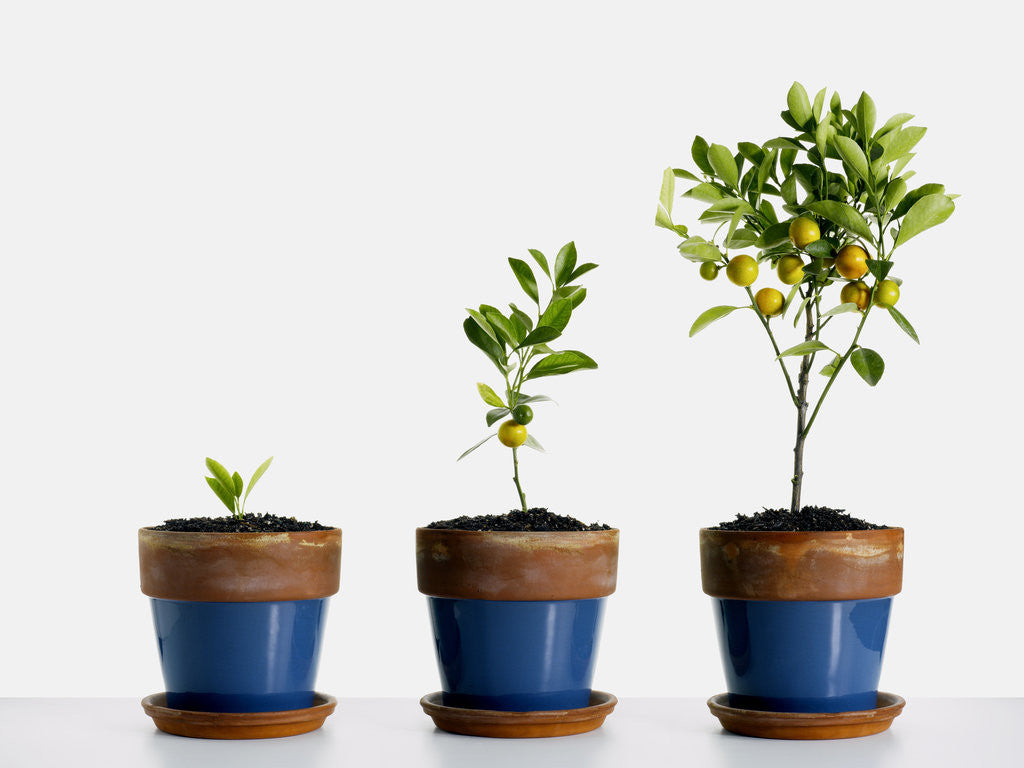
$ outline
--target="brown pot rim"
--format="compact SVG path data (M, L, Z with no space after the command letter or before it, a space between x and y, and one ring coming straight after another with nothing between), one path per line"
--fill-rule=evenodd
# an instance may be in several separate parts
M699 530L702 583L704 592L714 597L726 599L796 601L872 599L898 594L902 587L904 528L895 526L879 529L844 531L726 531L704 528Z
M545 601L598 598L612 594L616 589L619 529L591 531L472 531L420 527L415 530L418 590L430 596L443 598L517 601Z
M158 531L149 526L138 529L141 587L143 594L160 599L202 602L268 602L314 599L331 596L339 590L342 530L335 527L317 531L273 532L198 532Z

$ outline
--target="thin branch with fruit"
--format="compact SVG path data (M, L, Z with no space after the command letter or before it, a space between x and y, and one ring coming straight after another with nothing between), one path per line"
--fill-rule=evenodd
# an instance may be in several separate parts
M547 344L561 337L573 313L586 298L587 290L577 284L578 279L598 266L592 263L577 264L577 250L571 241L560 249L552 267L542 252L530 248L529 252L550 285L547 302L542 311L541 293L534 271L525 260L509 258L508 262L521 288L536 307L536 319L512 303L508 316L489 304L467 310L469 317L462 323L467 338L487 356L502 375L504 383L504 398L486 383L477 383L477 389L484 402L492 408L484 415L488 428L509 416L495 431L459 455L460 460L496 436L503 445L512 449L514 473L513 477L522 511L529 512L520 480L518 449L523 445L543 452L541 444L525 428L534 418L531 404L552 401L548 396L523 394L522 387L528 382L543 377L566 374L577 370L597 368L597 363L584 353L574 350L555 351Z
M905 170L926 128L907 125L914 115L898 113L876 130L876 108L865 92L851 109L843 109L839 95L833 94L825 110L826 88L818 92L812 104L802 84L793 83L781 118L797 133L758 144L739 142L737 153L696 136L690 154L700 173L669 167L664 173L655 224L685 238L678 248L684 258L700 264L700 277L712 282L724 265L729 281L745 289L750 305L718 305L702 313L691 326L690 337L738 309L752 309L767 333L797 414L790 511L799 513L803 476L803 447L835 379L848 362L869 385L876 386L884 371L884 361L876 351L860 345L861 334L873 306L884 308L897 326L919 344L917 331L896 307L903 281L890 275L894 251L918 234L945 221L953 212L955 195L947 194L943 185L929 182L910 191L907 183L915 173ZM687 227L673 222L672 213L677 179L696 183L682 195L708 204L698 221L719 225L711 239L690 235ZM841 355L821 340L822 332L837 315L856 312L861 316L850 343ZM794 328L804 316L803 341L781 351L770 321L783 318L798 296L801 300L794 317ZM828 379L811 410L809 399L809 374L818 352L832 352L833 360L820 371ZM769 263L783 285L792 286L787 296L772 286L752 292L762 263ZM840 283L839 304L823 312L820 303L828 288ZM785 361L800 357L795 386ZM756 247L758 257L742 254L729 257L729 251ZM782 218L767 196L781 197ZM720 231L728 225L727 235L719 240Z

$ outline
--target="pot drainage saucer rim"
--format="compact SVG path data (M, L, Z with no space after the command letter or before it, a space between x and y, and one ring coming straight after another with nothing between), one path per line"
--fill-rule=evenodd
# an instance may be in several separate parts
M708 699L707 704L713 715L719 719L724 729L737 734L763 738L807 740L852 738L876 734L887 730L903 709L906 702L901 696L879 691L876 708L867 710L832 713L775 712L728 707L728 693L722 693Z
M314 693L314 705L307 708L267 712L239 713L205 712L170 708L166 706L166 693L157 693L143 698L141 704L146 714L151 717L159 730L170 734L198 738L221 739L253 739L282 737L306 733L320 728L327 717L333 713L337 704L336 697L321 693Z
M583 733L598 729L617 704L617 698L609 693L592 690L589 706L577 709L523 712L473 709L446 706L442 704L442 692L436 692L423 696L419 702L425 713L430 716L439 729L457 734L503 738L529 738L563 736Z

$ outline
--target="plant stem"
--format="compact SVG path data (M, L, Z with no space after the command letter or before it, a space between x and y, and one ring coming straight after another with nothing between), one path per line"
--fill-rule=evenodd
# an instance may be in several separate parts
M521 487L519 478L518 467L517 448L513 446L512 450L514 467L514 481L518 492L523 513L526 514L528 511L525 495Z
M752 292L748 286L745 289L751 302L752 307L767 333L772 345L777 359L784 375L791 398L796 405L797 398L790 375L781 356L781 351L770 328L768 321L763 315L757 305Z
M833 383L837 377L840 371L853 352L857 348L859 337L872 307L869 298L869 303L858 326L856 333L848 349L836 365L818 400L812 413L811 417L803 431L803 437L806 438L827 395Z
M796 442L794 448L794 473L792 479L792 492L790 508L791 513L795 514L799 512L800 507L803 473L802 465L804 444L806 437L805 422L808 405L807 398L807 392L809 380L809 374L813 359L813 354L809 354L802 357L798 380L798 385L796 401L797 417ZM812 341L816 335L816 329L813 317L813 301L808 301L805 307L805 341ZM815 291L813 285L810 290Z

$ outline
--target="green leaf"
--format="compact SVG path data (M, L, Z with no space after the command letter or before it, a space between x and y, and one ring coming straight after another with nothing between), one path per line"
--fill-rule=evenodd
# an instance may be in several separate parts
M794 205L797 203L796 180L796 176L793 174L787 176L782 185L780 191L785 202L790 205Z
M703 182L683 193L683 197L691 198L705 202L716 202L724 197L723 193L711 183Z
M521 395L517 401L517 404L526 404L536 402L555 402L553 399L545 395L525 396Z
M778 357L805 356L820 351L833 351L828 346L817 340L811 340L802 342L782 352Z
M823 316L832 316L845 313L859 312L859 309L856 303L852 302L845 302L823 313Z
M728 148L722 145L716 144L712 144L708 151L708 160L714 170L715 175L728 185L734 189L738 187L738 168L734 157Z
M834 249L834 245L826 239L820 239L805 246L804 251L816 258L822 259L831 257Z
M577 261L577 251L574 241L570 241L560 249L555 261L554 270L555 286L560 287L568 283Z
M772 149L771 151L760 164L757 173L757 188L759 192L764 188L774 169L777 161L778 149Z
M819 153L822 157L826 156L829 138L836 133L831 126L831 113L826 113L825 118L819 122L815 131L815 143Z
M586 298L588 289L580 287L569 296L569 300L574 311Z
M691 148L691 155L698 168L708 175L714 175L714 170L709 162L708 158L709 144L699 135L694 138Z
M263 476L270 466L274 458L272 455L258 467L253 474L249 482L241 505L244 507L245 501L259 479Z
M233 497L234 482L229 471L222 465L208 456L205 461L206 467L214 476L228 493Z
M853 367L862 378L871 386L875 386L881 378L884 372L884 362L881 356L876 352L870 349L864 348L857 348L850 357L850 361Z
M822 368L820 374L830 378L835 372L841 360L841 359L837 354L831 362Z
M812 115L816 121L820 120L822 111L824 104L824 99L827 89L823 87L816 95L813 104L812 111Z
M540 443L534 436L532 433L528 433L527 437L524 443L525 446L542 453L546 452L542 445Z
M814 295L808 296L803 299L794 315L793 326L795 329L800 320L806 306L812 299ZM805 270L808 268L805 264Z
M492 438L496 436L497 432L486 437L465 451L458 457L457 461L459 461L467 456L485 443Z
M241 497L244 486L242 478L238 472L234 472L232 476L234 495L236 497Z
M859 133L865 140L873 134L876 118L876 108L874 102L866 92L862 92L857 104L855 110Z
M487 426L489 427L509 414L510 410L506 407L496 408L488 411L485 418Z
M730 314L737 309L747 308L738 306L722 305L713 307L705 311L695 320L690 329L688 337L692 337L712 323Z
M567 325L570 319L572 310L572 306L570 301L566 299L560 299L552 301L541 316L537 326L549 326L561 332Z
M509 258L508 261L520 285L526 294L532 299L539 304L538 290L536 280L531 269L527 263L519 259Z
M883 207L885 211L891 210L897 206L905 196L907 192L907 187L906 182L902 177L898 177L891 180L886 187L883 199Z
M658 208L656 212L655 225L673 231L677 231L672 219L672 211L675 193L675 176L671 168L666 168L663 173L663 179L660 191Z
M929 183L921 186L908 193L900 202L897 206L894 212L894 218L902 218L918 200L928 195L945 193L945 189L944 185L936 183Z
M789 308L799 291L801 283L794 284L785 298L781 317L785 317L786 314Z
M954 204L945 194L933 194L922 197L910 209L903 220L899 230L895 245L899 246L918 234L947 220L956 208Z
M877 141L882 136L897 128L914 117L914 115L907 113L898 113L890 118L886 122L875 134L873 138Z
M868 224L862 215L852 206L832 200L825 200L813 203L808 206L809 210L822 216L837 224L844 229L865 238L871 243L875 242Z
M509 305L514 317L520 321L525 327L527 331L531 330L533 327L533 322L531 317L520 309L514 304Z
M683 169L673 168L672 171L675 177L693 181L701 181L698 177L692 173Z
M478 382L476 384L478 392L485 403L495 407L504 407L505 403L490 386L489 387L486 383Z
M885 165L908 154L911 150L923 137L927 129L923 127L910 126L889 134L889 140L877 163L881 166Z
M536 379L545 376L560 375L582 369L594 369L598 367L594 360L581 352L570 350L557 352L542 359L533 366L526 376L524 380Z
M885 280L893 265L891 261L878 260L869 258L867 261L867 265L870 273L879 281Z
M889 313L898 326L919 345L920 341L917 333L905 316L892 306L887 306Z
M546 258L544 254L538 250L534 249L527 249L536 262L542 269L544 273L550 277L551 275L550 269Z
M235 496L216 479L212 477L204 477L207 483L217 496L233 515L236 513L235 504Z
M768 226L761 234L755 243L758 248L763 249L770 248L788 241L789 237L789 230L790 222L784 222Z
M474 317L470 317L465 320L463 324L464 331L468 339L488 356L504 375L506 360L503 348L489 335L485 333Z
M722 260L722 253L718 248L712 245L702 238L698 237L693 237L685 241L678 246L681 254L690 261L697 262L709 261L712 262L717 262Z
M575 268L567 282L568 283L573 283L586 273L598 267L598 265L594 263L585 263Z
M477 326L491 339L500 346L501 342L498 337L494 329L481 312L467 307L467 311Z
M538 325L535 329L531 331L520 345L519 348L545 343L557 338L562 334L559 330L548 326Z
M778 137L768 141L764 145L766 149L771 149L790 150L795 152L804 151L804 146L795 140L785 137Z
M812 117L811 105L805 89L799 82L794 82L789 90L787 97L787 102L790 113L800 127L805 126Z
M862 149L857 142L852 139L842 136L837 135L834 140L834 144L843 162L850 167L864 180L871 184L869 165L867 158Z
M511 346L515 346L519 341L516 333L508 318L507 318L495 308L489 307L481 312L503 341Z

